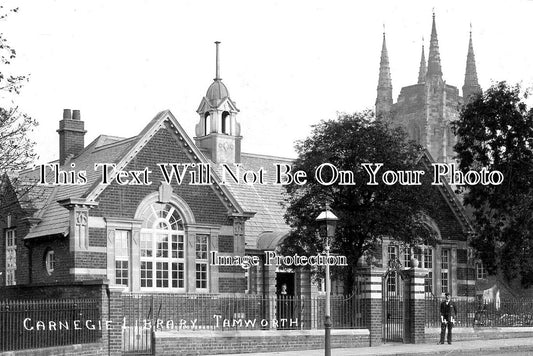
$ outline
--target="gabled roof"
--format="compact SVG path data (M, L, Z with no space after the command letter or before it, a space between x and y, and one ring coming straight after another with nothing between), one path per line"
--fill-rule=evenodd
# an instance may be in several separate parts
M29 239L41 236L58 234L67 235L69 231L69 211L59 204L58 201L70 198L80 198L87 192L95 181L100 178L99 171L94 170L94 163L116 163L126 150L134 145L137 141L138 137L125 139L111 138L107 136L100 136L92 142L76 157L74 157L67 161L64 169L70 170L73 163L76 171L85 170L87 175L87 184L54 186L50 185L38 185L34 188L38 190L43 189L45 194L41 197L42 203L40 207L33 216L41 221L31 228L25 238ZM39 169L34 169L21 174L21 179L29 180L39 174ZM47 177L47 181L50 181L52 177L51 171ZM51 164L58 163L53 161Z
M283 195L285 188L281 185L276 185L272 184L275 179L275 164L292 163L292 159L286 158L245 153L241 154L242 171L251 170L256 172L263 167L265 174L265 182L268 184L233 184L229 181L227 185L229 190L245 210L255 212L255 215L246 222L246 247L254 249L262 247L257 245L260 235L269 232L278 235L284 236L289 232L290 228L286 224L284 219L285 209L282 204L284 200Z
M194 160L207 163L209 161L205 157L186 134L173 115L168 110L159 113L143 130L140 134L134 137L125 139L109 136L100 136L88 145L78 156L68 159L64 169L71 169L73 164L77 171L86 170L87 183L78 185L36 186L38 190L43 190L44 194L41 205L34 215L40 222L33 226L25 238L29 239L42 236L61 234L66 235L69 230L69 212L58 202L66 199L81 198L89 202L94 202L107 186L100 183L101 169L95 170L94 163L115 163L117 171L124 168L144 146L159 129L165 126L172 130L177 140L183 140L185 147L189 147L188 154ZM245 212L224 186L212 187L227 206L232 209L231 213L236 215L250 216L254 214ZM39 169L33 169L21 173L21 179L29 181L38 177ZM51 171L47 177L47 182L52 181ZM109 178L115 178L112 173ZM215 181L221 181L216 176Z
M436 186L458 221L461 225L463 232L469 234L473 233L474 229L469 217L468 216L464 207L457 197L457 195L450 186L447 181L441 180L442 185L436 185ZM431 165L435 162L426 148L424 150L418 161L423 165L426 170L432 171Z

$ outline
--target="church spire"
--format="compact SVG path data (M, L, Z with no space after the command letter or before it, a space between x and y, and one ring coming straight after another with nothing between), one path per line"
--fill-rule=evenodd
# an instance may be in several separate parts
M440 56L438 42L435 19L435 14L433 11L433 18L431 35L430 42L430 46L428 58L428 63L427 76L434 76L441 77L442 75Z
M423 44L424 40L422 37L422 47L420 64L419 71L418 80L418 84L421 84L425 82L426 75L427 73L427 69L425 55L424 42Z
M470 25L470 34L468 51L466 64L465 77L463 88L462 87L464 101L467 102L472 95L476 94L481 92L481 88L478 82L474 51L473 47L472 36L472 28Z
M376 110L376 117L378 118L383 117L381 118L387 119L390 117L390 113L393 102L392 95L392 84L389 61L388 53L386 45L386 39L385 32L383 32L383 39L381 55L379 74L378 85L377 89Z

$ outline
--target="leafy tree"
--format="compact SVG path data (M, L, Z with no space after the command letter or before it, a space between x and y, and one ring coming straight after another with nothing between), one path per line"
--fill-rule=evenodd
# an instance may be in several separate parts
M0 181L4 180L4 184L0 184L0 188L6 189L6 182L7 174L24 168L33 162L36 156L33 148L35 143L27 136L38 123L33 118L21 111L15 103L15 98L19 94L22 87L28 78L26 75L17 75L9 72L9 66L16 56L16 50L10 46L2 33L0 33ZM17 191L17 195L22 196L26 195L29 191L30 185L24 184L20 184L15 176L10 176L10 186ZM17 12L18 9L7 10L0 6L0 21L5 21L6 17L11 13ZM0 203L0 208L4 208L11 203L2 199L4 203Z
M396 184L387 186L378 178L378 185L369 185L369 176L362 167L362 163L384 163L378 175L386 170L413 170L422 152L422 148L411 141L407 141L405 132L399 128L393 129L381 121L375 121L372 112L364 112L351 115L339 114L337 120L323 121L314 127L310 137L296 144L298 156L292 167L294 171L301 170L307 172L308 182L302 185L292 184L286 186L286 220L292 229L282 246L283 253L295 253L308 255L324 252L324 241L317 236L318 225L315 220L327 202L339 219L335 236L332 242L331 251L347 257L348 268L334 268L338 278L344 280L344 291L351 291L353 287L355 267L360 257L365 256L370 260L372 254L378 250L384 236L408 244L419 244L433 241L432 229L426 223L425 215L431 214L431 206L426 205L429 200L429 183L413 186ZM319 183L314 177L316 169L323 163L330 163L341 170L354 172L354 185L343 185L339 184L325 185Z
M505 177L502 185L476 185L463 188L465 204L472 207L477 231L471 242L490 274L495 274L500 266L505 277L510 280L519 277L524 287L533 285L533 111L528 108L524 101L527 97L527 93L523 94L519 85L513 86L500 81L465 106L459 118L454 124L454 130L458 137L458 142L455 147L458 156L460 170L464 172L485 168L490 171L499 170Z

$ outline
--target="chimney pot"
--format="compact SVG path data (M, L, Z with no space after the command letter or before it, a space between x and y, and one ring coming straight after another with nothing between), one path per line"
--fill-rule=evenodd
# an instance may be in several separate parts
M63 120L70 120L72 115L71 114L71 110L69 109L64 109L63 114Z
M84 123L80 118L80 110L75 110L65 109L63 113L63 119L59 121L59 128L57 131L59 134L59 159L60 165L64 165L69 156L77 156L84 150L84 136L86 132L84 128Z

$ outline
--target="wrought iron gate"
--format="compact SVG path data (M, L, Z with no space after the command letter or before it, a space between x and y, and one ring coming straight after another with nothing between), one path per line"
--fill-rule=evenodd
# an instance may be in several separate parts
M153 355L155 351L154 329L155 325L155 317L157 314L157 310L154 311L154 302L153 298L145 298L132 294L124 294L122 297L123 304L124 318L122 330L122 351L123 355Z
M405 276L399 259L389 260L389 265L382 284L383 306L382 310L383 342L404 342L404 325L406 301L404 297L404 280Z

